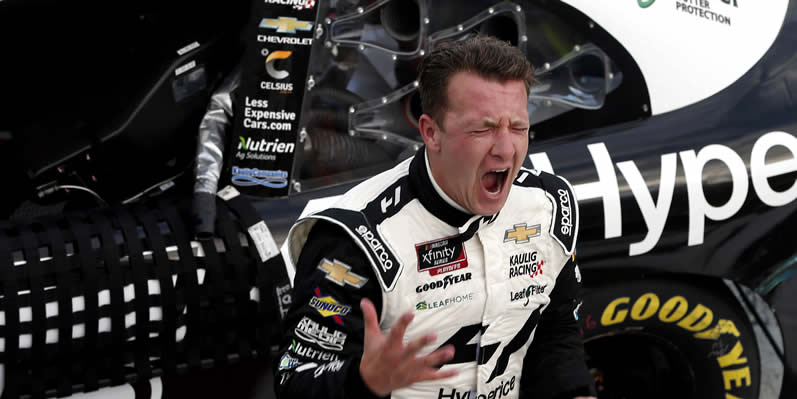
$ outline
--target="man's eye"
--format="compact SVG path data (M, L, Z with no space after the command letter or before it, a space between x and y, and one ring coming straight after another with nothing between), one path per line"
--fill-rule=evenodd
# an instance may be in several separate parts
M481 129L473 130L472 133L477 134L483 134L488 132L491 130L488 128L485 128Z

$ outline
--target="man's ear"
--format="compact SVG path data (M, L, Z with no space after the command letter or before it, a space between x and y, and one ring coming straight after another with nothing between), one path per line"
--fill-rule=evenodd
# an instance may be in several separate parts
M439 127L433 118L427 114L423 114L419 119L419 129L424 143L429 151L436 152L440 150L440 136L442 133Z

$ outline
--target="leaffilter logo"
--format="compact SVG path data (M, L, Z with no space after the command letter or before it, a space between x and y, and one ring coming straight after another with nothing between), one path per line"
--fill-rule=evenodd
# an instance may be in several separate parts
M641 8L646 8L652 5L655 1L656 0L637 0L638 4Z

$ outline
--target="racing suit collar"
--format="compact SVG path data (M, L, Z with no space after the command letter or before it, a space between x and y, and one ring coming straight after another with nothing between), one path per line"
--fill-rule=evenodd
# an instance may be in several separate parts
M475 221L479 221L483 220L487 223L494 221L497 215L489 216L482 216L474 215L456 207L447 201L454 202L433 182L428 166L428 162L426 158L425 146L422 146L417 152L409 167L409 182L418 199L425 209L444 222L461 230L469 230L471 226L476 229L486 223L472 223Z

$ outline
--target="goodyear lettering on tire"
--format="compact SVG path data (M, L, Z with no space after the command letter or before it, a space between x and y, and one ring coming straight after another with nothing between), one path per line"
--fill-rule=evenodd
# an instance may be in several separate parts
M673 324L689 332L697 339L716 340L726 334L741 337L739 332L732 320L720 319L711 327L714 317L714 312L709 308L699 303L692 307L683 296L674 296L663 301L659 296L652 292L648 292L634 299L630 297L617 297L608 304L603 311L600 320L601 325L608 326L619 324L629 319L639 321L651 319L668 324ZM716 360L721 369L726 399L738 398L728 391L741 387L747 387L751 385L751 374L747 359L744 355L744 347L738 338L733 346L728 352L716 356Z

